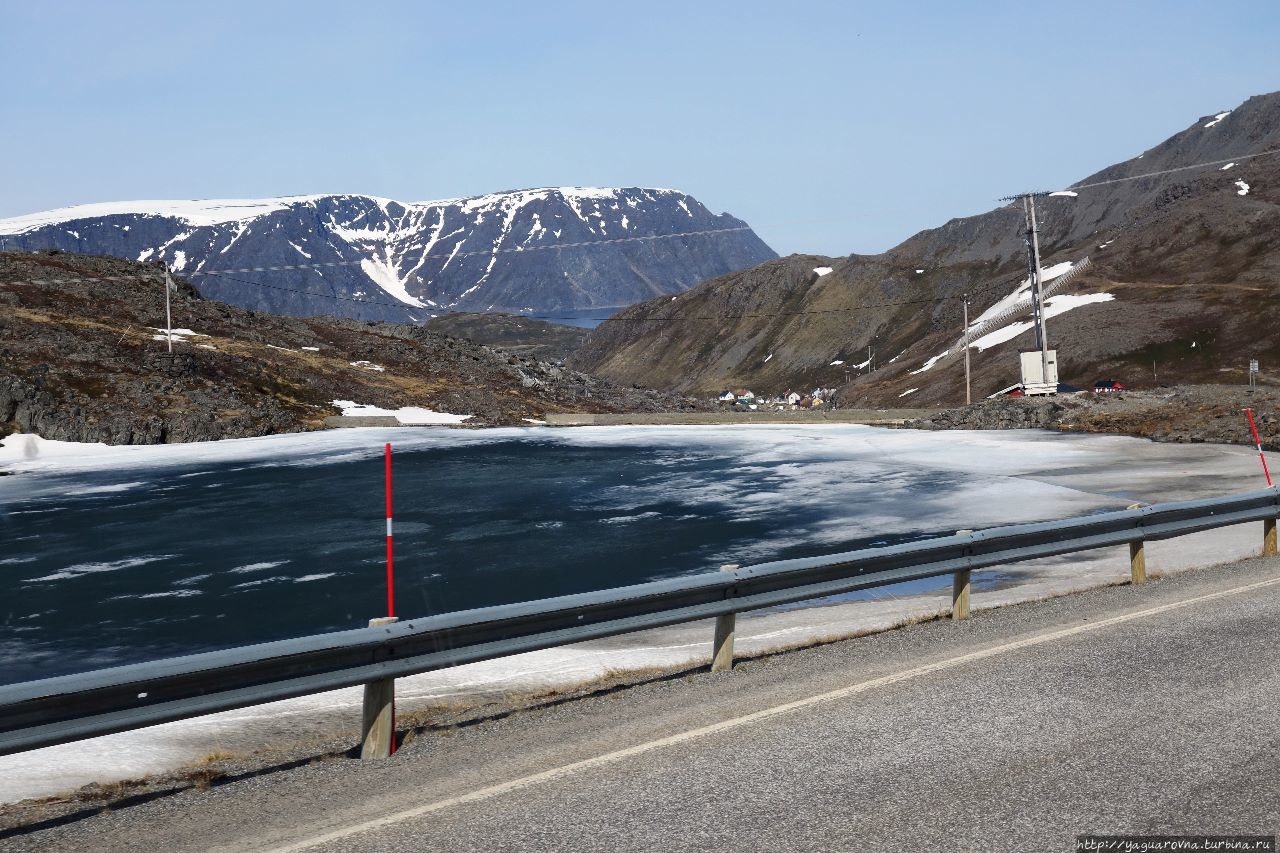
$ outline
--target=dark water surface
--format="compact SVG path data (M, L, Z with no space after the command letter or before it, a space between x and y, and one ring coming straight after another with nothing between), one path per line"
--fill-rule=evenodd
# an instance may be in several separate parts
M131 662L359 626L385 610L382 459L371 456L308 466L234 463L44 475L45 497L8 503L0 512L0 684ZM851 526L817 545L804 531L850 509L815 500L771 499L770 482L795 479L795 460L744 467L733 454L662 447L586 447L531 440L399 451L395 457L397 611L409 617L611 587L763 560L827 553L855 545L918 538L920 531L870 539ZM894 495L946 491L945 476L931 471L928 482L893 481ZM876 489L872 470L866 488Z

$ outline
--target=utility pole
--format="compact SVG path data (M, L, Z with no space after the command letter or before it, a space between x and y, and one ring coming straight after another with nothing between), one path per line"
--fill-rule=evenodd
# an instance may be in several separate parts
M170 293L173 284L168 266L164 263L165 302L166 324L166 338L168 351L171 355L173 351L172 342L171 305Z
M1023 195L1025 217L1027 226L1027 244L1029 252L1029 267L1032 284L1037 342L1041 352L1042 371L1041 381L1047 383L1049 378L1048 367L1048 347L1042 277L1038 240L1038 230L1033 193L1027 193Z
M969 305L967 293L963 295L963 317L964 327L962 339L962 345L964 349L965 384L965 404L970 406L971 402L969 335L968 307Z

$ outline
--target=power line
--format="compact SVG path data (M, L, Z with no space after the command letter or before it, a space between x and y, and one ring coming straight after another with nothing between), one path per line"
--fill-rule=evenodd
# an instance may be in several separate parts
M356 260L192 271L184 273L185 277L202 276L216 276L247 285L323 299L392 307L407 311L417 307L406 303L326 294L235 278L234 274L312 270L361 265L370 258ZM848 308L790 312L725 315L713 317L667 317L635 318L535 315L515 314L530 319L551 321L644 322L716 322L726 320L846 313L877 308L929 304L965 298L961 295L928 299L868 304ZM433 258L453 258L564 249L736 232L752 230L748 225L734 227L655 235L645 235L576 242L423 255L422 260ZM1070 189L1085 189L1255 158L1280 153L1278 148L1261 152L1087 184L1075 185ZM89 281L117 281L147 278L137 275L32 280L24 283L39 284L56 284ZM992 284L972 292L981 292L997 286ZM431 311L431 306L420 306L424 310ZM1044 196L1048 192L1033 193ZM1023 196L1010 196L1009 200Z
M317 298L393 307L407 310L414 310L418 307L403 302L369 299L357 297L346 297L333 294L326 294L252 281L235 277L222 272L208 274L232 281L257 287L299 294Z
M583 241L461 252L425 254L420 259L443 258L450 259L454 258L563 249L646 241L738 232L751 230L750 225L712 229ZM299 264L187 271L178 271L187 277L198 275L219 275L320 269L360 265L373 259L363 259ZM70 283L87 280L113 281L139 279L137 274L120 276L85 276L63 279L42 279L31 283ZM385 303L400 305L404 303Z
M463 252L427 254L421 256L422 260L433 258L455 258L564 249L666 239L747 231L751 230L750 226L736 226L727 228L648 235L530 246L523 246ZM313 263L202 271L198 270L184 273L188 276L201 275L224 275L230 273L270 272L330 268L361 265L369 259L323 262Z
M1195 169L1234 163L1255 158L1280 154L1280 147L1251 154L1246 154L1213 161L1208 161L1135 175L1090 183L1069 185L1065 190L1073 191L1092 188L1165 175ZM1024 193L1016 195L1003 197L1000 201L1011 201L1020 199L1029 193ZM1039 191L1028 194L1033 195L1050 195L1051 191Z
M512 316L549 321L562 320L596 320L600 322L713 322L742 319L765 319L779 317L847 313L880 308L930 304L963 299L962 295L890 302L871 303L845 308L819 309L802 311L753 313L736 315L636 318L533 315L517 314ZM415 307L401 302L365 299L326 294L241 279L219 271L218 276L228 280L257 287L293 293L317 298L387 306L410 310ZM0 285L39 285L134 280L149 280L160 275L156 275L88 276L71 278L0 281ZM999 287L1007 287L1015 283L1002 281L971 289L970 294L983 292Z
M234 278L234 274L313 270L360 265L373 259L363 258L358 260L319 262L314 263L190 271L182 274L188 278L195 276L217 276L260 287L339 301L388 306L409 310L418 307L399 301L393 302L325 294ZM444 258L448 259L576 248L739 232L752 230L748 225L723 228L614 238L473 251L429 254L421 255L421 261L433 258ZM22 282L12 280L11 284L62 284L88 281L119 281L149 278L136 274L119 276L85 276L56 279L41 279ZM591 319L576 317L567 317L557 319ZM431 306L420 306L427 311L431 310Z
M360 265L370 258L356 260L192 271L184 273L185 277L200 276L217 276L249 285L319 298L392 307L408 310L416 307L406 303L338 296L235 278L232 274L310 270ZM640 235L617 238L461 252L427 254L421 258L453 258L573 248L746 231L752 230L748 225L734 227L655 235ZM612 317L598 318L574 316L516 315L541 320L595 320L602 322L709 321L848 312L873 308L933 303L963 297L940 297L936 299L873 304L851 308L765 314L727 315L719 317L616 318ZM1280 153L1280 147L1260 152L1193 164L1086 184L1077 184L1067 187L1072 190L1087 189L1268 156ZM87 276L6 282L10 284L58 284L91 281L117 281L145 279L150 277L135 274L119 276ZM1001 200L1014 200L1020 196L1007 197ZM1048 195L1047 190L1033 195Z

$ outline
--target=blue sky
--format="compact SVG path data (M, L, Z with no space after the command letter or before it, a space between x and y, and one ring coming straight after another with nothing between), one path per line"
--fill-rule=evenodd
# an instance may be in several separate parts
M411 201L545 185L672 186L748 221L779 253L881 252L923 228L992 208L999 196L1025 188L1052 188L1137 154L1204 116L1280 87L1280 7L1272 2L873 3L777 2L518 3L340 2L83 2L0 0L0 146L0 217L78 203L138 198L256 197L325 192L366 193Z

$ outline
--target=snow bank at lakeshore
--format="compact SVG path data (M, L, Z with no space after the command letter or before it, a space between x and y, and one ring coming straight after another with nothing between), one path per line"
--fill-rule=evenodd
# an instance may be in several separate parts
M462 423L470 419L472 415L460 415L435 411L427 408L408 406L394 410L384 409L373 405L356 403L348 400L333 400L333 404L341 409L343 417L368 417L372 416L395 417L402 425L448 425Z
M1257 487L1257 457L1245 448L1215 445L1172 445L1121 436L1049 433L1042 431L936 431L894 430L858 425L813 425L517 427L440 431L393 427L361 428L167 445L109 445L52 441L25 433L0 439L0 468L18 476L0 477L0 499L33 499L63 492L57 478L79 474L112 474L123 484L150 473L215 464L310 467L381 456L386 441L397 451L445 450L529 439L577 447L642 447L684 452L730 455L743 467L784 460L802 467L787 471L803 484L813 484L820 475L823 487L838 488L842 481L831 465L870 460L894 470L984 474L1002 481L1017 479L1053 488L1062 483L1093 505L1085 509L1065 503L1046 503L1035 509L1041 519L1118 503L1100 496L1114 494L1150 501L1223 494ZM1020 501L1013 500L982 512L1018 511ZM930 501L916 509L935 512L938 502ZM1200 477L1194 483L1186 477L1194 468Z

